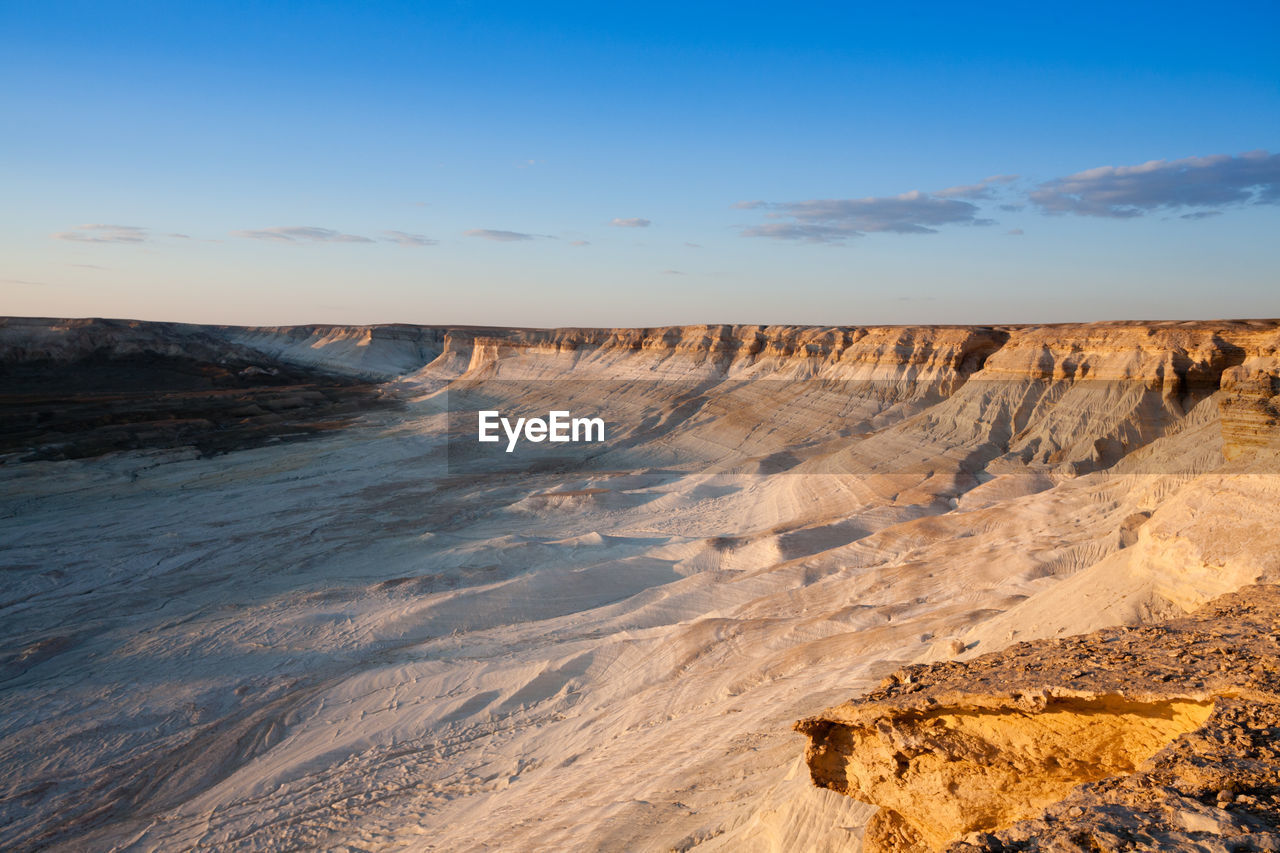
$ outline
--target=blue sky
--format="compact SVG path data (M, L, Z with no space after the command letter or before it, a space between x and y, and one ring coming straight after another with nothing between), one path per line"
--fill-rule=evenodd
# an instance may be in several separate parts
M1268 3L1094 5L916 4L903 12L866 4L78 3L0 1L0 293L0 313L245 323L388 322L625 326L711 322L847 324L1019 322L1280 315L1280 5Z

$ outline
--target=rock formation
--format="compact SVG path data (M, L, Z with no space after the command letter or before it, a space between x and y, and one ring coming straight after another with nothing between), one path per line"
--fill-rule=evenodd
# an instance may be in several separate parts
M866 828L865 851L1190 850L1280 850L1280 587L1264 584L1219 597L1189 616L1150 626L1108 629L1084 636L1017 644L1003 651L968 660L904 667L867 695L800 721L796 729L811 739L805 757L816 784L881 807Z
M1248 585L1280 582L1280 467L1274 424L1280 321L949 327L696 326L640 329L512 329L408 326L251 328L123 321L0 319L0 847L7 849L300 849L853 851L874 808L810 782L792 723L867 689L902 666L972 656L1119 626L1153 626ZM966 744L987 736L1004 755L1033 733L1059 750L1084 749L1038 777L1000 764L1015 798L987 805L993 838L1018 850L1018 829L1070 805L1080 788L1137 779L1236 705L1207 674L1201 688L1150 662L1171 680L1140 696L1108 680L1124 673L1084 664L1051 695L1012 700L993 683L983 712L914 716L920 744L952 725ZM599 446L524 446L512 455L475 442L477 403L515 417L564 410L605 419L610 439ZM1229 809L1178 812L1220 819L1228 838L1266 797L1243 789ZM900 801L898 832L948 842ZM960 832L981 797L968 795L946 825ZM1028 730L998 726L1023 699ZM1042 725L1049 718L1073 725L1069 744Z

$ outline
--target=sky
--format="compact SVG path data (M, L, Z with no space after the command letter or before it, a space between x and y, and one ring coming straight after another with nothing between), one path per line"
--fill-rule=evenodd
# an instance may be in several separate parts
M704 323L820 324L1013 323L1280 316L1280 3L967 4L355 2L149 3L0 0L0 315L106 317L254 325L387 322L532 326L644 326Z

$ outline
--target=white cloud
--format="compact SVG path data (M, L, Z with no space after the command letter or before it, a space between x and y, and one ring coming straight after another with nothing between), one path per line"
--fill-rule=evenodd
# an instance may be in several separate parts
M391 230L382 232L386 240L397 244L403 247L421 247L438 245L438 241L423 235Z
M1234 156L1222 154L1168 161L1156 160L1133 166L1108 166L1091 169L1046 182L1030 195L1030 200L1046 213L1118 218L1133 218L1158 210L1174 210L1197 207L1214 208L1227 205L1280 203L1280 157L1262 150Z
M526 241L535 239L538 235L503 230L487 229L471 229L464 232L465 236L500 242Z
M331 229L312 226L283 226L263 229L234 231L231 236L284 243L374 243L372 239L357 235L342 233Z
M995 196L997 187L1007 185L1019 179L1019 175L995 175L984 179L977 184L953 186L931 194L940 198L962 198L974 200L983 199L990 199Z
M994 225L994 220L985 217L978 203L989 202L991 208L1006 212L1019 212L1029 203L1042 213L1131 219L1160 211L1172 213L1185 220L1201 220L1220 215L1223 207L1280 203L1280 156L1259 150L1234 156L1222 154L1169 161L1155 160L1135 166L1099 167L1041 183L1030 193L1014 187L1018 175L995 175L973 184L953 186L930 193L915 191L894 196L847 199L819 199L781 203L758 200L736 202L732 209L764 211L765 222L741 227L743 236L835 244L876 232L929 234L946 225ZM1015 228L1005 233L1019 237L1023 230Z
M50 235L55 239L79 242L104 243L119 243L134 244L146 242L150 237L147 228L131 226L99 224L76 225L74 229Z
M935 233L938 226L954 224L983 225L992 224L991 220L978 217L979 208L970 202L936 197L927 193L914 191L896 196L855 199L828 199L781 203L754 202L736 205L739 209L769 209L768 218L776 221L746 228L741 232L745 236L824 242L838 242L873 232L910 233L922 234Z

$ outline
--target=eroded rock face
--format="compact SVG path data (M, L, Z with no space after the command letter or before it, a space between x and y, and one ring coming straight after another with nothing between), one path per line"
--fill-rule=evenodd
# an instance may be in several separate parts
M1224 445L1224 456L1229 460L1237 458L1249 448L1264 446L1275 439L1277 426L1280 422L1280 371L1272 360L1257 359L1263 364L1246 364L1224 371L1221 382L1222 392L1220 407Z
M796 724L811 740L805 755L815 784L882 807L868 827L864 841L866 851L1176 849L1280 849L1280 586L1258 585L1214 600L1192 615L1153 627L1109 629L1081 637L1024 644L973 660L903 668L868 695Z
M1179 735L1201 726L1212 711L1212 702L1189 700L1133 702L1114 695L1093 699L1051 698L1035 710L947 708L867 728L832 727L823 736L826 742L813 759L826 779L839 780L843 774L845 793L868 791L887 810L882 816L904 837L913 831L932 850L974 829L1001 827L1035 815L1082 783L1132 771Z
M789 722L869 687L902 663L1163 618L1246 584L1280 579L1280 482L1268 406L1280 321L977 327L698 326L638 329L496 329L410 326L245 328L91 320L0 320L0 391L19 451L58 461L0 461L5 590L0 630L0 848L9 849L395 849L825 851L853 850L873 807L808 784ZM915 708L921 762L956 740L1010 753L1033 739L1046 745L989 783L957 760L936 791L969 796L953 820L987 809L990 825L1013 824L975 843L1027 849L1086 827L1106 850L1123 834L1175 839L1263 838L1250 821L1276 810L1261 781L1216 805L1245 748L1257 752L1256 780L1275 772L1259 722L1270 706L1163 682L1139 696L1086 660L1031 687L1010 698L1006 678L973 688L980 670L963 670L955 694L993 696L990 705ZM459 394L470 384L512 415L617 408L615 445L565 466L452 452L476 431ZM1174 799L1134 799L1145 767L1190 743ZM904 817L916 804L909 790L898 808L882 810L871 835L896 850L927 843ZM1195 745L1214 720L1232 720L1222 741ZM1022 788L1020 798L986 803L993 784ZM371 391L397 408L373 414L358 396ZM304 444L283 440L310 428L324 437ZM1074 801L1094 789L1113 799Z

